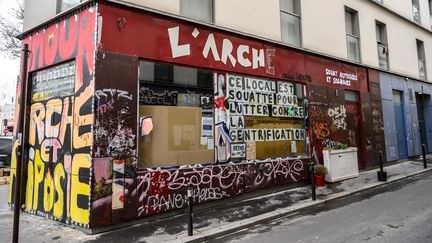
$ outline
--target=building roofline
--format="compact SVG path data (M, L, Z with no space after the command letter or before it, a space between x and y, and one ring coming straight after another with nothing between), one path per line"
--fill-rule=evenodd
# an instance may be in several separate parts
M353 65L378 71L392 74L412 79L423 83L432 84L432 82L421 80L417 77L389 70L380 69L376 67L367 64L355 62L336 56L303 47L296 46L287 44L263 37L217 25L198 21L183 16L170 13L156 9L120 0L87 0L72 8L58 14L46 21L33 27L17 36L21 40L27 35L54 22L57 22L74 13L91 5L93 5L100 1L107 2L153 13L186 21L219 30L235 34L256 40L264 41L268 43L301 51L318 56L323 57ZM374 4L379 5L384 9L398 16L432 35L432 32L420 25L415 23L380 4L376 2L368 0L364 0Z
M65 11L59 13L49 19L31 27L16 36L19 40L23 40L25 36L34 32L44 27L49 25L54 22L58 22L69 16L74 13L86 8L89 6L93 5L99 0L86 0L88 1L84 1L77 5Z

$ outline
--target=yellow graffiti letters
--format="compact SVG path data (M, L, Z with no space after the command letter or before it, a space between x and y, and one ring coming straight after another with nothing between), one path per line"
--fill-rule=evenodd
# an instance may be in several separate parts
M73 141L73 146L75 149L87 147L92 145L93 141L93 135L90 129L93 123L93 115L91 109L92 109L91 105L92 103L90 102L93 96L93 80L85 89L80 95L75 98L74 115Z
M16 178L16 166L17 162L16 153L18 146L18 141L15 141L13 144L12 149L11 158L11 162L10 181L10 185L8 203L11 204L12 204L13 190L14 178Z
M54 100L49 100L46 105L45 129L47 138L54 138L58 137L59 134L60 120L62 112L62 101L59 99L52 99Z
M70 209L71 219L77 223L88 224L89 222L89 212L88 203L90 195L90 178L87 178L80 175L82 169L90 169L91 165L91 156L88 154L77 154L73 156L72 165L72 169L71 192L71 202ZM79 199L84 200L79 203Z
M44 195L43 202L45 212L51 212L53 206L54 196L54 182L50 170L48 170L45 177L44 184Z
M27 166L28 166L26 192L26 200L25 205L26 209L31 210L33 205L33 193L32 193L34 189L34 170L33 161L29 160Z
M71 129L72 127L73 118L71 108L70 108L73 103L74 99L73 97L66 97L63 101L63 108L61 121L59 139L60 143L64 145L65 144L65 140L67 128L67 126L70 126Z
M35 145L36 141L36 134L38 137L38 144L40 144L44 138L44 129L45 109L43 104L39 103L36 103L31 106L30 118L29 135L29 144L33 146Z
M43 182L44 178L45 165L40 156L40 152L39 150L35 150L34 167L34 179L33 206L33 210L38 210L39 189L39 184Z
M61 150L62 146L58 140L56 139L46 139L42 142L41 147L41 157L44 162L57 162L59 158L59 151Z
M64 206L64 190L63 192L61 181L65 179L65 171L62 164L57 164L54 171L54 184L57 197L56 201L54 203L54 207L53 214L55 218L60 218L63 216Z

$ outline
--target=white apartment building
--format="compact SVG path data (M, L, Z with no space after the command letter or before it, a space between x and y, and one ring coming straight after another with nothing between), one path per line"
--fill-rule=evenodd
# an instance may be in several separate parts
M281 43L305 50L349 61L415 79L426 80L432 76L432 0L333 0L329 1L315 0L236 0L232 1L224 0L121 0L114 1L175 16L205 23L215 27L263 39ZM36 26L62 12L85 1L75 0L43 0L37 1L25 0L25 12L24 31Z

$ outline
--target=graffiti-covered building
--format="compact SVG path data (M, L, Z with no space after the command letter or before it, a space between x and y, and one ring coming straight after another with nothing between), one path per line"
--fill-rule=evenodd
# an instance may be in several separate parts
M31 51L29 58L26 118L27 129L24 134L23 205L26 211L51 218L66 223L95 228L111 225L185 207L187 185L193 185L195 204L232 197L261 189L290 184L307 180L310 160L312 155L322 164L322 150L357 147L358 169L362 170L378 164L377 151L385 151L385 143L382 102L385 98L379 71L354 63L239 32L118 1L86 1L23 33L21 38ZM11 177L14 185L17 158L14 154ZM19 89L17 97L24 93ZM9 200L13 205L12 193Z

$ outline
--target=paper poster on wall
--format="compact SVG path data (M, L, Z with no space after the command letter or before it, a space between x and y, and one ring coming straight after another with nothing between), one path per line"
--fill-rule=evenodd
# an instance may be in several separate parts
M119 184L122 182L116 182L121 180L115 179L113 184L112 185L112 209L120 209L124 208L124 189L123 185Z
M113 171L116 172L123 174L125 173L125 168L124 170L125 165L125 161L123 160L113 160Z
M200 144L203 145L207 145L208 139L207 137L201 137Z
M212 150L214 149L214 139L210 138L208 139L207 140L207 149Z
M230 74L222 75L220 74L215 76L215 115L215 119L226 126L229 139L233 144L224 148L225 144L221 143L219 151L219 157L225 159L223 155L227 154L234 158L246 157L250 160L287 156L291 153L305 153L304 141L306 137L306 131L301 120L306 118L306 109L304 105L305 96L302 92L304 88L303 84L294 83L286 81L274 80ZM240 151L243 147L238 146L247 142L245 149L246 154L242 155ZM218 148L219 140L216 135L215 144ZM225 153L227 148L231 149L231 153ZM291 140L296 142L291 144ZM269 148L273 146L277 148Z
M211 117L204 117L203 115L202 119L201 134L202 137L213 137L213 118Z
M297 153L297 146L296 141L291 141L291 153Z
M254 141L248 141L246 144L246 159L249 160L255 160L256 158L256 142Z
M246 145L244 144L231 144L231 158L245 158L246 152Z

